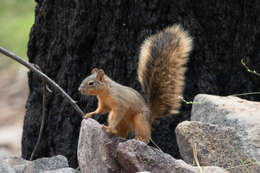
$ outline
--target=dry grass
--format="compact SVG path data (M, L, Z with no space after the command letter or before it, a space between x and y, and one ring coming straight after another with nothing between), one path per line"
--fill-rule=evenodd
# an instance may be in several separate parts
M239 160L241 164L240 165L236 165L230 166L226 168L223 168L230 172L237 172L239 170L244 171L248 173L255 173L254 169L252 168L255 166L260 166L260 161L253 161L252 159L248 159L245 161L243 161L239 155L236 152L232 146L231 145L231 150L236 154L237 158L233 158ZM193 146L193 153L194 161L193 165L195 165L199 168L200 172L200 173L204 173L203 168L200 163L198 158L198 154L197 145L196 142ZM210 166L212 165L207 165ZM212 166L214 166L213 164Z

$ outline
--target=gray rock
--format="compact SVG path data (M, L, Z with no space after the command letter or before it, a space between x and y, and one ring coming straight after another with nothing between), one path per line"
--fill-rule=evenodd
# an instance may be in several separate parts
M82 121L81 126L78 145L78 161L80 169L83 173L98 173L119 172L121 171L119 166L116 160L114 159L116 156L114 149L116 146L118 142L115 140L120 139L106 133L102 128L102 127L98 122L93 119L89 118L90 119L84 120Z
M30 173L28 172L37 173L43 171L49 170L53 170L61 168L65 168L69 167L68 162L66 158L67 157L61 156L63 155L59 155L49 158L42 158L35 160L28 165L24 171Z
M9 173L13 173L15 172L8 164L5 160L11 157L11 153L6 149L5 148L1 148L0 151L0 172L3 173L7 173L11 172Z
M33 163L30 161L28 161L18 157L11 157L5 160L5 161L8 165L10 167L17 173L22 173L26 172L26 168L31 164Z
M69 173L69 172L73 173L77 171L76 170L70 169L68 167L68 163L67 159L63 156L59 155L60 156L56 156L49 158L42 158L32 161L28 161L18 157L9 157L0 161L0 172L2 173L8 172L13 173L11 172L20 173L35 173L44 172L48 170L63 172L67 171ZM59 169L64 168L61 170Z
M227 127L223 127L211 124L194 121L184 121L177 126L176 131L177 141L180 151L182 158L188 163L192 164L194 156L193 153L193 149L195 146L198 154L199 163L203 166L214 165L228 169L231 172L247 172L250 170L256 172L260 171L260 167L258 165L254 165L250 164L244 167L241 162L242 160L245 164L249 163L248 157L244 148L241 144L242 142L236 130L232 128Z
M211 95L200 94L195 97L194 102L197 103L193 105L192 110L191 120L198 121L215 124L226 127L232 127L237 131L237 135L240 136L241 145L245 150L249 158L260 161L260 102L249 101L235 97L230 96L228 97L211 96Z
M0 172L3 173L15 173L15 170L11 168L5 160L1 160L0 163Z
M199 168L189 165L181 160L177 160L165 153L147 145L142 142L135 140L130 140L119 144L117 148L118 156L118 161L123 168L127 172L136 172L149 171L153 173L163 173L161 172L168 173L198 173L200 172ZM202 170L206 173L224 173L228 171L226 171L220 168L216 167L203 167Z
M10 151L4 148L0 148L0 163L3 159L4 160L12 156L12 155Z
M79 173L81 172L77 170L72 168L63 168L54 170L43 171L42 173Z

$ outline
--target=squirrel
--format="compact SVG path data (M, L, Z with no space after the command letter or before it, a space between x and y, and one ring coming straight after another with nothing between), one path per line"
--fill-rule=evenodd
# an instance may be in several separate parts
M155 119L177 113L180 106L180 97L182 94L184 84L186 67L185 66L187 63L189 54L192 49L192 37L179 25L173 25L147 38L141 46L138 67L138 79L147 97L146 101L136 90L120 84L114 81L107 76L102 69L93 68L91 75L85 78L80 85L79 90L81 94L97 96L98 102L98 108L93 112L88 113L82 118L86 119L96 114L103 114L109 112L108 119L108 126L102 125L106 132L127 138L129 131L135 131L135 139L148 143L149 143L151 135L151 125Z

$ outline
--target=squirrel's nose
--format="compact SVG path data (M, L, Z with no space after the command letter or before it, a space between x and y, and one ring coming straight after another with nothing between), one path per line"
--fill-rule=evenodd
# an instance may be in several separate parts
M79 86L78 91L81 92L82 88L80 87Z

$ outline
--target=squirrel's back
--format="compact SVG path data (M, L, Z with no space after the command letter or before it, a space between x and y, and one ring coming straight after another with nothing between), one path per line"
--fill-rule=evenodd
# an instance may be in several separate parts
M182 94L184 83L185 73L186 69L185 66L187 62L189 53L192 49L192 39L186 31L179 25L174 25L167 28L154 35L151 36L145 40L141 47L139 60L138 73L138 77L142 87L144 90L148 98L148 105L150 108L152 113L151 117L151 121L157 118L171 114L177 113L180 105L180 97Z
M108 82L110 86L106 89L109 90L109 94L119 102L122 104L120 105L124 105L127 107L135 107L135 109L139 110L146 109L146 104L144 98L135 90L131 88L120 84L114 81L107 76L106 75L107 84Z

